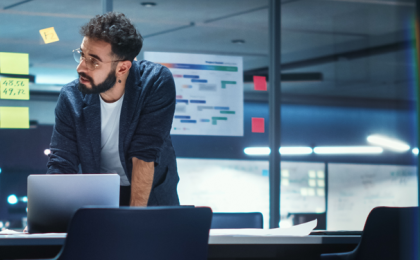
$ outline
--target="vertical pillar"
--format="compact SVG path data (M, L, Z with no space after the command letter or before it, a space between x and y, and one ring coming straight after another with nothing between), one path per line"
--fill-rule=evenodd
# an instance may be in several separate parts
M269 15L269 28L270 50L269 55L270 59L269 76L269 146L271 150L269 161L269 181L270 203L270 228L275 228L279 226L280 216L280 173L281 169L280 162L280 155L279 151L281 134L280 131L281 115L280 111L281 105L281 28L281 0L270 0Z
M420 58L420 0L415 0L416 8L415 30L416 30L415 34L416 58L415 56L416 61L414 65L416 69L415 73L417 74L414 78L415 82L416 104L416 108L417 115L416 113L417 125L417 146L420 150L420 85L419 87L420 82L419 78L420 78L420 70L419 66ZM418 201L420 204L420 159L419 161L420 155L417 158L417 169L418 191ZM417 248L420 248L420 239L418 239L417 244ZM420 259L420 254L418 249L417 252L417 259ZM418 227L420 227L420 218L416 221L418 221ZM419 236L420 238L420 229L417 230Z
M113 0L102 0L102 13L104 14L110 12L114 11L113 10Z

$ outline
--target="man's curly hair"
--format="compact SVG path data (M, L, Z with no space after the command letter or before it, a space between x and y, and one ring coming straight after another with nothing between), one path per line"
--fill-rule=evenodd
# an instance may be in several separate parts
M110 12L102 15L98 15L93 18L85 25L81 27L80 32L82 36L88 37L97 40L101 40L111 44L112 51L120 60L128 60L132 62L139 53L143 45L143 39L140 33L139 33L131 22L124 14L116 12Z

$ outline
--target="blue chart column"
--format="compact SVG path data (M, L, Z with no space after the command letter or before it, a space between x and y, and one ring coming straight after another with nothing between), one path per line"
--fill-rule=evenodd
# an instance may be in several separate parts
M269 17L270 51L269 55L270 59L269 76L269 144L271 151L269 159L270 203L270 228L275 228L279 226L280 216L280 155L279 151L280 143L280 124L281 120L280 116L281 94L281 27L281 0L270 0Z

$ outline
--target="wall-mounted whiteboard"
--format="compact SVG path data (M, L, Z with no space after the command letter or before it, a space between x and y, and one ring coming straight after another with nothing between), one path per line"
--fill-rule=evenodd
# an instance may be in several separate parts
M180 178L178 190L181 205L210 206L214 212L261 212L264 217L264 227L268 229L269 219L269 161L243 160L201 159L177 158L178 171ZM325 167L323 163L290 162L281 162L282 175L281 198L281 214L286 215L290 213L306 213L325 212Z
M340 164L329 163L328 166L328 193L327 230L363 230L366 219L369 213L374 207L381 206L390 206L399 207L418 206L417 169L413 166L372 165Z
M269 219L269 190L268 161L238 160L206 159L199 159L177 158L178 173L180 178L178 186L178 192L181 205L210 206L214 212L262 212L264 220L264 227L268 229Z
M281 207L281 215L285 216L289 213L321 213L325 212L325 167L324 163L291 162L290 162L281 162L281 199L280 203Z

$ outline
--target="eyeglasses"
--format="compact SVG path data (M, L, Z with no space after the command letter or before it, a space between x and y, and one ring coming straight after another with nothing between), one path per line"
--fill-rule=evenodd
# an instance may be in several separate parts
M80 48L73 50L73 56L75 60L79 65L83 58L84 61L85 59L86 67L90 70L94 70L100 67L101 63L107 63L121 61L125 61L123 60L117 60L106 62L101 62L96 59L92 57L86 57Z

